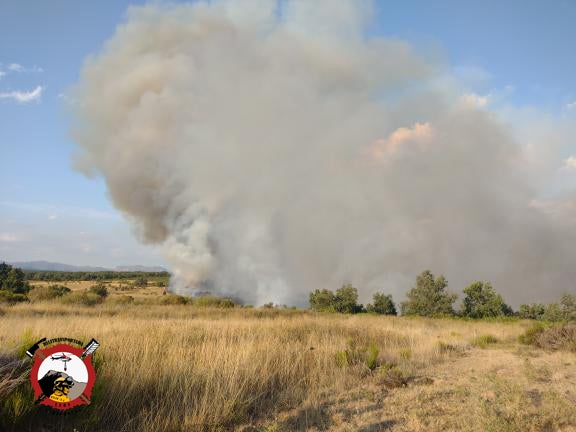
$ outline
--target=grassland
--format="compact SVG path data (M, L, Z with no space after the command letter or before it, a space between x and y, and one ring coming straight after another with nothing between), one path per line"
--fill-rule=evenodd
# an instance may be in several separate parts
M576 354L568 351L547 351L520 344L517 339L532 324L527 321L494 322L357 315L320 314L302 310L243 308L221 309L185 305L115 304L108 299L102 304L91 307L54 303L28 303L0 308L0 351L14 362L29 344L42 337L72 337L87 341L93 336L103 344L96 355L98 380L91 405L67 416L54 416L34 406L28 382L11 380L15 387L3 395L0 429L23 431L189 431L206 430L271 431L312 430L359 431L576 431ZM133 293L142 298L161 293L153 286ZM0 395L9 378L0 379ZM27 362L18 363L25 377ZM125 294L111 290L111 296Z

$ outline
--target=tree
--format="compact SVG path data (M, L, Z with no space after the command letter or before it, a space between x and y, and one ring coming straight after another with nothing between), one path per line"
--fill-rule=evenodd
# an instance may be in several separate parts
M309 301L311 309L316 311L348 313L357 313L363 311L363 306L357 303L358 297L357 289L350 284L346 284L339 289L335 293L329 290L316 290L311 293L310 292Z
M13 294L26 294L30 289L30 285L26 282L24 273L21 269L13 267L3 262L0 265L0 290L7 291Z
M144 276L140 276L136 278L133 284L135 287L139 287L144 288L142 287L147 287L148 281Z
M454 313L452 306L458 295L447 292L447 282L443 275L435 279L433 274L428 269L417 276L416 285L407 294L408 301L402 303L401 309L403 315L416 315L425 316L450 315Z
M545 312L546 306L541 303L534 303L532 304L524 304L520 305L519 310L519 316L520 318L537 320L542 318Z
M485 282L475 281L463 290L465 296L463 303L462 314L467 317L476 318L496 317L499 316L510 315L511 308L504 303L502 296L495 291L489 281Z
M373 298L373 303L367 305L366 310L369 312L386 315L397 315L397 311L391 295L386 295L383 293L374 293Z
M357 313L363 311L363 306L357 303L358 299L358 294L357 289L350 284L346 284L336 291L335 296L335 308L337 312L344 313Z
M335 312L335 296L333 292L329 290L324 289L322 290L316 290L310 293L309 297L309 301L311 309L316 311L327 312Z

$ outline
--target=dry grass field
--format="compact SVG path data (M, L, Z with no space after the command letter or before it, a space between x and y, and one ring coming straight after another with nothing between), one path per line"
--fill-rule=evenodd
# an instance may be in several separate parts
M496 322L355 315L324 314L285 309L214 309L183 305L113 304L108 301L93 307L48 303L29 303L0 308L0 346L4 360L12 356L25 375L28 362L18 363L15 357L40 337L72 337L87 341L93 336L102 344L96 355L98 379L92 404L66 416L54 416L33 405L27 377L13 384L16 388L6 391L10 379L0 377L1 416L4 430L27 431L294 431L541 431L576 431L576 354L568 351L547 351L520 344L517 338L532 324L526 321Z

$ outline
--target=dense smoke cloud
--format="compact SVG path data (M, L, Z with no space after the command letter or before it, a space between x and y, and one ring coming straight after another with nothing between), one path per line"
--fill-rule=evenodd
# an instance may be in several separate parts
M133 223L143 241L162 244L174 275L171 290L183 294L207 291L239 297L247 303L305 304L310 289L335 288L352 281L366 301L375 290L385 290L400 298L423 268L446 274L454 291L475 279L488 279L512 302L552 299L569 288L576 275L574 231L566 217L544 211L538 200L543 175L536 175L525 148L495 114L470 102L439 61L418 54L403 41L364 36L371 4L349 0L284 1L252 0L131 8L127 19L99 54L87 61L76 91L74 138L82 150L75 161L82 171L103 176L115 206Z

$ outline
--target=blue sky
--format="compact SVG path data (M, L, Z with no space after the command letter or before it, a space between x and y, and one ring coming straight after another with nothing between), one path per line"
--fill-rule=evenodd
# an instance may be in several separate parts
M39 259L89 265L165 264L158 251L135 240L128 225L109 202L102 179L88 179L72 169L70 159L75 147L69 136L69 116L65 93L76 81L85 57L98 51L122 21L127 6L144 2L109 1L87 2L57 0L46 2L23 0L0 0L0 180L2 187L0 202L0 258L12 261ZM395 37L411 42L422 51L440 56L470 91L480 95L498 95L501 104L519 110L534 110L545 115L561 117L576 107L576 75L576 2L568 0L545 1L527 0L491 1L408 0L401 2L376 1L376 18L370 30L373 34Z

